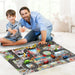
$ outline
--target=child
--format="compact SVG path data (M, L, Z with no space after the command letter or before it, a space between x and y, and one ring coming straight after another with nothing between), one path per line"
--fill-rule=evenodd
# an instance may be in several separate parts
M15 42L21 39L22 38L21 34L19 30L20 25L21 27L20 23L15 20L16 16L16 12L13 10L9 10L6 12L6 16L9 21L7 25L6 26L6 31L8 31L7 37L6 35L4 38L0 38L0 43L1 41L2 45L4 44L11 43Z

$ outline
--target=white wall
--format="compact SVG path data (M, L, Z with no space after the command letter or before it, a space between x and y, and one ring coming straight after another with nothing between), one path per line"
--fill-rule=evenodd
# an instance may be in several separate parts
M49 10L50 6L50 0L36 0L38 1L34 0L6 0L5 3L5 10L4 17L5 17L6 11L9 9L13 9L17 12L16 14L17 18L15 19L19 21L21 17L19 13L19 9L24 6L26 6L32 11L37 11L41 13L42 15L48 19L50 18L50 8ZM0 23L0 32L5 32L6 28L6 23L9 21L5 18L4 19L0 21L1 25ZM9 4L9 2L10 2L10 3Z
M71 12L71 1L73 0L61 0L61 4L60 9L61 7L60 11L61 9L60 13L61 11L61 15L67 16L65 15L70 16Z
M72 24L74 24L75 26L75 0L71 0L71 12L72 20Z
M0 19L0 33L5 32L6 32L6 25L8 22L8 20L6 18L6 11L9 9L14 9L16 12L16 20L19 20L20 18L19 11L20 7L25 6L26 5L26 1L28 0L4 0L5 2L4 14L3 18L4 16L4 19Z
M71 0L61 0L60 3L61 4L60 7L60 13L59 13L54 17L56 17L56 21L54 22L56 22L54 26L54 31L59 31L70 32L71 30L71 18L70 20L71 16Z
M8 4L5 5L5 7L9 7L5 9L5 11L11 8L12 9L16 9L14 10L18 13L16 14L17 16L16 20L19 20L21 18L19 13L19 9L24 6L25 6L29 7L31 11L38 11L39 12L45 17L51 21L52 20L55 22L55 26L54 24L55 29L54 30L58 31L56 30L61 31L69 31L70 27L69 27L71 24L69 20L66 22L69 22L65 24L65 21L67 20L63 20L63 17L67 16L72 17L72 24L75 24L75 20L74 22L75 18L75 0L38 0L37 1L35 0L5 0ZM8 21L5 17L3 20L0 20L0 32L2 32L0 33L5 32L6 24ZM54 19L51 19L57 17L54 15L53 17L53 14L57 14L58 12L60 16L58 17L59 19L60 20L56 21ZM11 1L11 3L7 2L10 1ZM54 1L54 5L53 2L53 1ZM63 30L62 28L63 26Z
M38 1L34 0L18 0L20 1L16 1L18 10L19 11L20 8L24 6L27 6L30 10L31 11L36 11L40 12L43 16L49 19L50 17L50 8L49 10L50 6L50 0L36 0ZM19 12L18 14L19 15L18 17L17 15L18 19L20 19L20 17Z

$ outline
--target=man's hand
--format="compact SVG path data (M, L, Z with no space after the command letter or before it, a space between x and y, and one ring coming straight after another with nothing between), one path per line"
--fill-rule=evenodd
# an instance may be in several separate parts
M25 27L21 27L19 28L20 32L25 32L26 28Z
M47 42L45 41L40 41L39 44L47 44Z

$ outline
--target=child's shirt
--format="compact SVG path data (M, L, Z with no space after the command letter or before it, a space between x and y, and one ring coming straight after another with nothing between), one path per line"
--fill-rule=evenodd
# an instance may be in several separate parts
M6 26L6 31L8 31L7 37L6 35L6 37L10 38L11 37L15 37L17 39L22 37L20 32L19 29L19 27L22 25L17 21L16 20L14 26L12 23L8 22L8 24ZM15 35L14 35L7 30L10 28L13 29L11 30L16 29L17 31Z

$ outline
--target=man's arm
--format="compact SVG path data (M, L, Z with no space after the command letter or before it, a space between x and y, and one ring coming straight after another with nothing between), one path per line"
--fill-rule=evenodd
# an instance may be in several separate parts
M40 13L37 13L36 20L37 23L39 28L40 28L41 35L41 39L43 39L38 43L41 44L46 44L46 39L47 31L46 33L47 28L46 24L45 19Z
M27 28L24 26L23 27L19 27L20 32L25 32Z
M46 44L47 43L46 40L46 34L47 34L45 30L44 30L40 32L42 33L41 34L42 38L40 42L38 43L41 44Z
M23 20L24 19L20 19L19 23L20 27L19 28L20 32L25 32L27 28L26 29L25 24Z
M41 32L42 40L40 41L46 41L46 31L44 30L42 31Z

